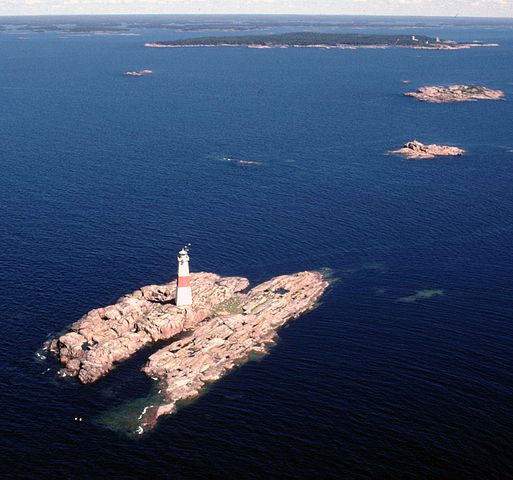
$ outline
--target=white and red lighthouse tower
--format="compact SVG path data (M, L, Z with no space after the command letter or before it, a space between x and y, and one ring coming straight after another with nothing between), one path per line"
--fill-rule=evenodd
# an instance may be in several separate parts
M177 258L178 262L178 272L176 296L176 306L187 306L192 304L192 292L190 282L189 259L188 250L185 246L179 253Z

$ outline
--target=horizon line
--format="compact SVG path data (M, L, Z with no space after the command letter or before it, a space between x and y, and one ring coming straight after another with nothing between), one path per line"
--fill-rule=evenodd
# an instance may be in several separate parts
M482 19L513 20L513 16L488 16L466 15L437 15L415 14L366 14L336 13L247 13L239 12L213 13L193 12L171 13L135 13L73 13L51 14L4 14L0 13L0 18L5 17L14 17L18 18L33 17L40 17L44 18L53 17L89 17L112 16L195 16L277 16L316 17L378 17L395 18L399 17L406 18L423 18Z

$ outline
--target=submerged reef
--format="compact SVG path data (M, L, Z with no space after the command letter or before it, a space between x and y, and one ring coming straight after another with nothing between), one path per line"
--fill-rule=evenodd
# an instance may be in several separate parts
M230 162L236 165L240 166L244 166L261 165L261 163L253 160L239 159L225 156L223 159L225 161Z
M419 300L424 300L433 298L438 296L442 296L446 293L441 289L423 289L425 290L420 290L415 293L398 299L399 302L410 303L415 303Z

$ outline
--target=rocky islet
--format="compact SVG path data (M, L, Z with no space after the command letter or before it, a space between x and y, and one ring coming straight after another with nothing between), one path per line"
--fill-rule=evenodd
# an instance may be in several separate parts
M200 272L191 274L191 286L193 293L193 305L180 308L174 304L176 281L160 285L146 286L120 298L115 304L91 311L72 325L67 333L46 343L44 348L56 354L62 364L61 375L77 376L82 383L95 382L145 346L160 340L170 340L180 334L185 336L152 354L144 368L144 372L161 383L162 403L158 406L147 407L141 417L141 429L146 430L152 427L159 416L174 412L178 401L195 398L207 383L215 381L249 356L252 352L265 353L267 345L273 343L278 329L288 321L314 308L330 283L320 272L304 272L276 277L249 290L249 281L242 277L224 277L211 273Z
M419 88L414 92L407 92L403 95L415 98L422 101L432 103L442 103L463 102L489 100L501 100L504 96L504 92L500 90L494 90L483 86L471 85L450 85L448 86L424 86Z
M459 156L465 153L465 150L452 146L442 146L434 144L426 145L416 140L404 144L402 148L389 152L395 154L402 155L410 159L432 159L441 156Z

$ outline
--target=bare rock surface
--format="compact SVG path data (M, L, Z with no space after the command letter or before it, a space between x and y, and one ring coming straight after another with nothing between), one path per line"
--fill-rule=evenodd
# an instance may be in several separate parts
M479 42L459 43L448 41L444 42L440 42L430 46L423 46L411 47L417 49L440 50L461 50L479 47L497 47L500 45L497 43L485 43Z
M207 384L215 381L246 359L252 353L266 353L268 345L274 342L278 329L288 321L315 307L317 303L329 284L322 274L317 272L303 272L292 275L279 276L254 288L245 294L237 294L209 317L197 325L190 335L174 342L151 355L143 370L152 377L160 380L163 401L160 405L145 409L141 419L141 431L147 430L154 425L158 417L175 411L177 402L195 398Z
M465 150L452 146L441 146L434 144L426 145L416 140L405 143L402 148L390 152L390 153L403 155L410 159L429 159L441 156L458 156L464 154Z
M137 77L149 75L153 74L153 72L152 70L144 69L146 70L133 71L129 71L125 72L125 75L128 76L135 76Z
M504 93L500 90L493 90L486 87L473 85L451 85L449 86L427 86L421 87L415 92L407 92L404 95L416 98L419 100L432 103L445 103L471 101L488 100L499 100L504 97Z
M125 360L149 343L168 339L173 342L151 355L142 370L159 383L159 399L146 406L137 419L137 434L153 428L159 416L175 412L178 402L194 399L207 384L215 381L255 353L266 354L268 346L275 341L278 329L288 321L314 308L330 283L320 272L307 271L289 275L278 276L247 291L250 281L241 277L224 277L211 273L193 273L190 278L194 301L191 306L179 308L174 304L176 281L160 285L149 285L122 297L113 305L92 310L71 326L69 332L47 343L45 348L57 354L63 366L61 373L76 376L83 383L94 382L112 370L116 364Z
M192 328L212 313L213 308L230 298L236 293L247 288L249 284L247 279L239 277L223 277L210 273L193 273L191 277L191 286L194 293L194 304L186 309L177 308L174 304L176 281L161 285L149 285L122 297L115 304L102 308L94 309L72 325L69 332L52 341L47 345L48 349L56 353L63 365L62 374L77 376L82 383L90 383L96 381L114 368L115 364L125 360L149 343L168 339L188 328Z

